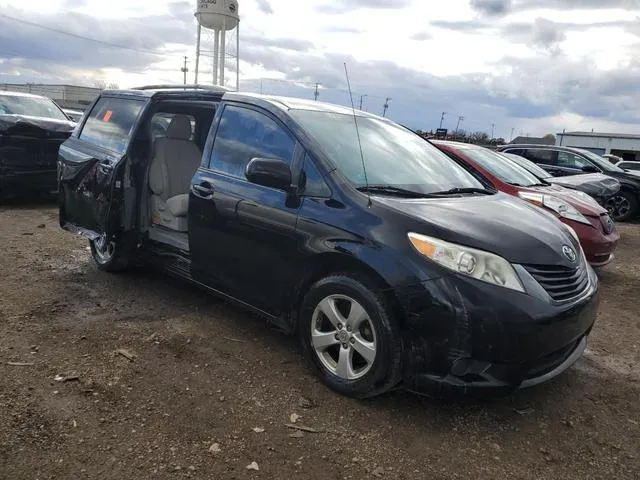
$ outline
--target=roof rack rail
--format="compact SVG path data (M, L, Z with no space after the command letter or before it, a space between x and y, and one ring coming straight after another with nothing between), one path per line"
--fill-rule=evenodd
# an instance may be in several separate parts
M157 85L149 85L133 88L133 90L207 90L207 91L223 93L233 91L232 89L226 87L220 86L209 85L191 84L185 84L180 85L178 84L161 84Z

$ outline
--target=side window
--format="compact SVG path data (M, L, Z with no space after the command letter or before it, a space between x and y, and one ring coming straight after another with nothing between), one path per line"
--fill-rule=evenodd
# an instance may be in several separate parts
M546 149L526 149L523 154L526 158L537 164L553 165L552 166L557 164L557 160L556 152L552 150Z
M582 169L583 167L591 165L590 163L581 157L572 153L561 151L558 154L558 161L557 165L560 167L578 169Z
M331 196L331 191L311 158L306 154L304 161L304 166L300 178L300 187L304 196L315 197L322 197L326 198Z
M161 137L166 137L168 128L176 114L160 112L153 115L150 123L151 125L151 136L152 140ZM196 120L193 116L189 115L180 114L189 118L191 125L191 134L189 140L193 141L195 132Z
M121 154L126 151L136 119L144 105L143 101L118 98L103 97L94 106L83 127L79 138L90 143L109 149Z
M507 149L503 151L506 153L508 153L520 156L524 156L526 150L522 149Z
M210 168L240 178L245 178L244 171L250 160L257 157L279 159L291 164L293 157L295 141L275 120L260 112L246 108L227 105L222 114L214 143L212 155L210 162Z

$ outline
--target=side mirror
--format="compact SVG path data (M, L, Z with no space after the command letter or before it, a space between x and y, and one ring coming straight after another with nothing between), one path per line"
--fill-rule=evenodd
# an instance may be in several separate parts
M600 173L600 170L596 167L592 165L587 165L583 167L582 166L582 171L586 173Z
M247 165L245 171L245 176L251 182L260 185L287 191L291 190L292 177L291 170L288 164L279 159L259 158L253 158Z

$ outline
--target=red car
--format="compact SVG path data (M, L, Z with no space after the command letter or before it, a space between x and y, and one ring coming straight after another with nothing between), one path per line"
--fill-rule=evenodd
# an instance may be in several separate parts
M578 236L588 261L594 267L602 267L612 261L620 236L606 209L602 207L593 199L586 194L548 183L540 179L499 153L479 146L461 143L435 140L431 142L442 151L457 161L481 174L499 191L521 198L552 212L564 223L574 229Z

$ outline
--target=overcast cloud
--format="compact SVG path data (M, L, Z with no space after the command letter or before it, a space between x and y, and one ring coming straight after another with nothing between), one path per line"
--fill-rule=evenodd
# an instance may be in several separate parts
M241 89L311 98L318 82L321 100L349 104L343 64L348 63L356 106L362 96L364 108L379 114L387 97L393 98L387 115L412 128L430 129L438 126L442 112L446 112L444 127L455 128L459 116L463 116L462 129L490 131L495 123L497 136L555 133L563 128L637 133L640 117L640 0L453 0L436 4L419 0L311 0L299 3L286 0L241 0ZM147 83L182 82L182 57L189 56L189 76L193 75L196 28L193 12L195 1L178 1L112 0L107 3L94 0L36 0L29 2L10 0L0 4L0 82L74 83L92 85L99 81L114 82L126 87ZM212 59L202 59L200 82L212 77ZM229 58L227 81L234 87L235 58ZM228 57L235 57L235 33L229 34ZM202 45L212 49L205 34Z

